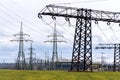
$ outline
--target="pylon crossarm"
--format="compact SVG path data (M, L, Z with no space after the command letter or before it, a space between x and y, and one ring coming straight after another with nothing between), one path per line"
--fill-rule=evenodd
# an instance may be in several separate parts
M78 8L69 7L63 6L49 5L47 5L43 10L38 13L38 17L41 18L43 14L44 15L53 16L61 17L76 18L81 18L85 19L86 18L91 20L100 21L104 21L111 22L120 23L120 12L112 12L108 11L94 10L90 9ZM81 16L79 15L78 17L77 12L77 11L81 11L82 12L83 11L88 12L86 11L91 11L91 17L86 17L85 15ZM84 12L83 14L85 14Z

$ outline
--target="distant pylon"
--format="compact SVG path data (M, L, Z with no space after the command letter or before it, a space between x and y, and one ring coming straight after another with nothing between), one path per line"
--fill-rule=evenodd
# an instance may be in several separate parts
M45 49L45 66L48 71L50 69L49 58L49 50L46 51Z
M48 41L44 41L47 42L52 42L53 43L53 47L52 58L52 66L51 64L52 69L55 69L55 62L58 62L58 58L57 45L58 42L65 42L67 41L59 40L58 41L57 37L64 37L61 35L57 35L56 24L56 19L57 18L53 17L54 23L54 30L53 35L49 35L48 37L53 37L53 39Z
M21 21L20 33L16 34L14 34L14 36L18 36L18 39L12 40L11 39L12 42L15 41L19 42L19 50L16 62L16 64L15 68L19 70L24 70L28 67L26 67L26 63L24 51L24 43L22 42L26 41L24 42L30 41L32 40L25 39L24 36L26 35L27 36L31 36L28 34L23 33L22 23Z
M32 70L34 69L34 62L33 53L34 55L33 50L34 48L32 46L32 40L31 42L31 47L29 48L30 52L30 56L29 65L29 69Z

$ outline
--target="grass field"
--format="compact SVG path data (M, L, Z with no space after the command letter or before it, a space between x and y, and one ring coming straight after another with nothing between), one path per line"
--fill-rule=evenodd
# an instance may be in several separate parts
M17 70L0 70L0 80L120 80L120 72L75 72L59 71L31 71L25 70L27 71Z

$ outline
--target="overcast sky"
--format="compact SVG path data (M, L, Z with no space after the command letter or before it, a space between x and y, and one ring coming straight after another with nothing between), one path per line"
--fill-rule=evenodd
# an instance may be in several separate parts
M9 62L14 62L17 57L18 51L18 43L16 42L10 42L10 40L15 39L17 38L12 36L15 35L13 34L19 33L20 25L21 20L23 23L23 28L24 32L30 35L32 37L24 37L27 39L31 39L35 42L33 42L33 47L35 48L34 53L36 53L37 58L42 59L46 58L45 57L45 52L49 54L50 59L52 55L52 44L50 43L44 43L44 41L49 40L53 39L52 38L48 38L47 35L51 35L53 33L53 29L50 27L53 27L53 23L49 24L52 26L46 25L46 23L45 22L41 22L43 21L37 17L37 15L46 5L50 4L54 4L64 6L68 6L82 8L86 8L98 10L103 10L107 11L120 12L120 4L119 6L120 1L118 0L0 0L0 62L4 62L2 61ZM94 62L96 60L100 61L101 52L103 52L107 62L112 62L113 60L113 50L104 50L106 51L96 50L94 49L97 44L102 43L118 43L120 40L120 29L118 25L118 24L111 23L112 29L111 31L110 26L107 26L105 22L104 23L100 22L99 25L101 27L102 33L100 30L94 23L95 22L91 22L93 23L92 29L93 37L93 58ZM66 43L58 43L58 52L59 58L61 55L61 51L62 53L62 57L64 58L71 59L73 42L74 36L74 31L75 27L74 26L70 27L67 22L65 25L61 26L60 27L58 23L57 29L59 34L64 36L64 38L59 38L59 40L64 40L68 42ZM24 43L25 47L24 45L26 58L30 57L29 56L28 54L29 52L28 48L30 47L30 42ZM52 20L51 18L49 19L45 17L47 16L43 16L43 19L48 23L52 22ZM65 23L65 22L66 21L61 19L57 21L60 21L61 25ZM71 24L75 25L74 23Z

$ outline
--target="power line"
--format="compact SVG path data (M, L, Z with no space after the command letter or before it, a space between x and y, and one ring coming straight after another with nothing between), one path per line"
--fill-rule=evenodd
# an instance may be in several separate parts
M112 32L114 36L117 41L120 41L117 37L113 29L111 28L114 26L114 22L110 27L110 22L107 22L107 26L108 24L109 28L103 30L103 28L102 30L98 24L98 22L95 22L95 25L96 23L101 32L108 41L109 41L106 36L103 32L103 31L108 30L110 29ZM119 16L119 15L118 14L118 16ZM111 42L111 41L110 40L110 42Z
M35 31L36 33L41 31L38 31L38 28L37 30L31 27L30 27L32 24L32 26L36 25L34 26L39 26L34 24L34 25L33 24L33 22L31 22L23 18L19 15L17 14L13 11L9 9L2 4L0 2L1 7L5 8L5 9L13 14L14 14L14 16L21 18L22 18L22 21L23 19L26 23L30 23L28 24L31 25L28 27ZM20 22L18 19L12 16L6 12L1 9L0 10L11 18L18 22ZM8 21L6 21L10 23L12 22ZM26 24L25 23L25 25L26 25ZM27 25L27 26L28 26L29 25Z
M63 27L63 25L60 26L72 36L75 36L73 34ZM56 22L60 24L58 21Z
M54 30L54 28L42 18L41 20L44 22L46 22L44 23L50 27L50 28ZM72 42L70 39L63 37L66 39ZM59 34L60 34L58 31L56 32Z
M3 10L1 9L0 8L1 12L2 12L7 15L12 19L13 19L18 22L21 22L19 20L12 16Z
M12 16L3 10L1 8L0 10L7 15L12 19L13 19L18 22L20 21L16 18ZM17 26L17 25L4 18L2 17L1 16L2 19L12 25ZM27 29L31 28L32 31L33 29L35 33L39 33L39 31L36 31L34 28L30 27ZM27 26L29 25L23 24ZM44 35L46 34L40 33ZM17 15L17 14L16 13L16 15ZM31 26L31 25L30 24L30 26Z
M100 31L103 35L104 37L107 41L111 42L106 36L103 32L99 25L97 24L96 24Z
M114 36L119 43L120 41L117 37L112 28L110 27L111 30Z
M15 16L20 17L22 16L20 16L13 11L12 11L0 3L1 6L6 9L10 12L14 14ZM3 12L10 17L16 21L20 22L18 21L20 20L18 20L14 17L2 10L2 12ZM50 23L48 23L44 20L42 18L43 22L44 22L48 25L53 29L52 25L51 27L50 24L54 23L53 22L52 20ZM6 21L10 24L17 26L17 25L14 24L6 19L5 19L1 18ZM25 20L26 22L31 24L32 23L28 21L24 19L23 18L24 22ZM37 34L39 31L36 31L34 28L28 27L31 28L33 31L34 29ZM71 40L66 38L68 40L72 42ZM29 25L23 24L27 26ZM41 33L41 34L45 35L42 33ZM31 25L30 24L30 26L31 26ZM34 26L34 25L33 24L33 26Z
M18 20L14 17L13 17L9 14L2 10L1 11L3 12L11 18L14 19L14 20L19 22L19 20ZM19 17L20 17L20 16L12 11L5 7L3 7L7 9L15 15ZM4 19L4 20L13 25L18 26L12 23L6 19ZM53 22L52 20L50 23L46 23L48 24L52 24ZM28 21L27 20L27 22L28 22ZM45 22L45 21L44 20L44 22ZM51 28L52 28L52 27L51 26ZM36 32L36 31L35 30L35 32Z
M108 0L88 0L84 1L74 2L62 3L57 3L53 5L66 5L77 4L84 3L88 3L99 2L106 1L110 1Z
M0 17L2 19L12 25L17 26L17 25L4 18L2 17Z

